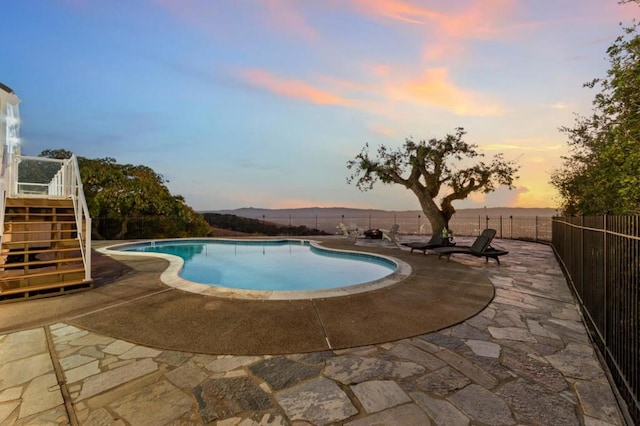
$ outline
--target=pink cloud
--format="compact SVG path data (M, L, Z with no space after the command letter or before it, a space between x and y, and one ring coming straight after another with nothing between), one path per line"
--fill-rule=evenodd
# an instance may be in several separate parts
M383 64L377 64L379 65L374 65L372 68L373 74L379 77L385 77L389 76L391 71L391 67L389 65Z
M352 7L360 14L370 16L377 16L410 23L424 25L433 35L442 34L447 37L466 38L492 38L499 34L521 27L527 27L538 24L526 23L519 23L513 18L518 5L517 0L473 0L462 3L458 2L454 3L442 1L432 1L429 8L422 6L420 2L403 0L351 0Z
M267 0L266 3L268 12L266 18L267 23L273 28L277 29L307 40L315 40L319 38L319 34L309 23L298 7L298 3L285 0Z
M251 33L258 33L274 30L281 33L305 40L317 40L319 36L316 30L311 26L301 10L299 3L289 0L249 0L242 2L225 2L202 0L152 0L166 10L170 14L197 28L220 37L228 37L230 32L242 28L243 36L247 35L246 28L251 28Z
M429 7L422 6L422 2L407 0L351 0L350 4L356 13L366 16L379 17L418 25L424 28L427 41L424 47L424 59L429 62L446 58L461 57L466 50L466 40L487 40L511 37L518 34L523 30L540 26L537 22L520 22L517 15L519 4L517 0L469 0L462 2L449 2L441 0L436 0L429 2Z
M433 68L426 70L422 78L418 80L407 83L400 87L396 95L407 98L416 102L442 108L450 111L458 115L482 116L487 115L502 115L503 111L502 107L482 99L480 95L470 90L466 90L455 85L450 79L446 68Z
M415 24L424 24L428 19L439 18L440 14L423 7L415 6L408 2L400 0L351 0L356 8L368 14L377 15L392 19Z
M370 125L369 124L369 129L375 134L379 136L388 137L394 136L396 135L396 131L392 128L383 124L379 123L374 123Z
M509 28L513 28L513 17L516 4L516 0L484 0L480 1L472 2L468 7L459 13L451 13L439 22L441 27L448 36L452 37L478 39L490 39L506 32Z
M350 105L351 101L338 95L319 89L299 80L289 79L277 76L265 70L253 69L248 69L240 72L240 76L247 82L252 85L280 96L304 100L311 103L323 105Z
M394 105L410 103L416 103L449 111L457 115L472 116L484 116L501 115L505 112L500 105L481 94L458 86L452 81L446 68L431 68L425 70L420 78L409 79L405 77L388 75L384 78L375 78L375 69L370 71L375 79L368 83L335 79L323 76L316 77L316 81L322 81L322 89L318 85L299 80L279 76L269 71L260 69L246 69L239 72L241 79L250 85L283 97L301 100L319 105L338 105L358 109L389 118L393 116ZM394 130L378 125L369 128L375 133L385 136L392 135Z

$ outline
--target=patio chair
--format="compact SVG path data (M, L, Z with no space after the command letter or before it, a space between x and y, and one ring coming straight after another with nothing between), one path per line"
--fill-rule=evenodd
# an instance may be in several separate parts
M466 254L478 257L485 257L487 263L490 257L491 258L495 259L499 266L500 263L499 257L508 254L508 251L494 248L490 245L492 240L495 235L495 230L484 230L488 231L477 237L473 244L468 247L464 246L442 247L433 249L439 256L439 258L446 256L449 261L452 254Z
M388 230L384 229L380 229L383 233L382 237L392 242L393 243L398 244L398 231L400 226L399 224L395 224Z
M451 242L451 239L447 237L443 237L439 234L432 236L430 240L426 242L413 242L403 243L401 244L411 249L411 254L415 250L422 251L425 255L427 250L434 249L440 247L448 247L455 246L456 243Z
M338 228L342 231L343 235L343 237L348 238L352 238L356 239L359 233L359 229L356 225L352 223L348 225L344 224L345 223L341 223L336 227Z

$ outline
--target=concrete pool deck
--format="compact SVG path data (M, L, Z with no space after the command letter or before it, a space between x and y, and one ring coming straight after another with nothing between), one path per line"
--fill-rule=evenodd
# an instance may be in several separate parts
M276 309L261 308L265 300L224 310L225 301L168 289L158 279L166 263L155 259L117 260L97 256L95 266L96 290L66 296L1 305L0 318L0 423L99 424L197 424L218 422L225 425L318 424L588 424L593 425L624 424L611 389L593 351L576 306L549 246L517 241L499 241L495 244L510 251L500 266L471 257L457 255L455 263L388 247L383 243L359 240L355 249L377 252L406 260L417 270L407 281L407 290L394 294L376 290L358 305L337 299L305 307L283 301ZM429 297L453 289L461 312L439 311L449 302L446 298L425 309L426 287L433 286ZM204 329L206 322L232 313L245 315L245 320L226 319L226 333L216 334L222 323ZM475 309L478 314L446 328L437 326ZM410 283L428 275L434 271L438 282ZM253 329L276 327L268 339ZM306 322L327 327L320 335ZM330 240L329 244L354 244L341 240ZM278 320L290 325L278 329ZM286 321L294 313L297 321Z

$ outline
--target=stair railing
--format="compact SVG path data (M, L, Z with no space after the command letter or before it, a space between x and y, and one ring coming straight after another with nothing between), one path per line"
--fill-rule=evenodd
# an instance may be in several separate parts
M85 280L91 280L91 235L92 225L80 175L79 167L76 155L72 155L70 159L66 160L65 164L61 170L62 174L60 178L63 183L66 177L68 180L68 185L60 185L64 188L69 188L71 197L74 204L74 208L76 224L76 228L78 231L78 237L82 250L82 255L85 266ZM56 188L61 187L56 181Z
M6 200L7 194L5 186L5 181L3 176L0 179L0 242L2 242L4 231L5 225L4 227L5 212Z

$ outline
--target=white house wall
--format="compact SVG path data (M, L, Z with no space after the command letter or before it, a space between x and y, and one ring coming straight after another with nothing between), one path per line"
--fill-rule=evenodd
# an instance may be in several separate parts
M7 136L8 132L7 123L7 116L11 108L13 114L19 118L18 105L20 102L19 98L13 93L8 91L0 84L0 159L4 159L5 152L7 148ZM2 169L5 161L0 161L0 177L4 174Z

